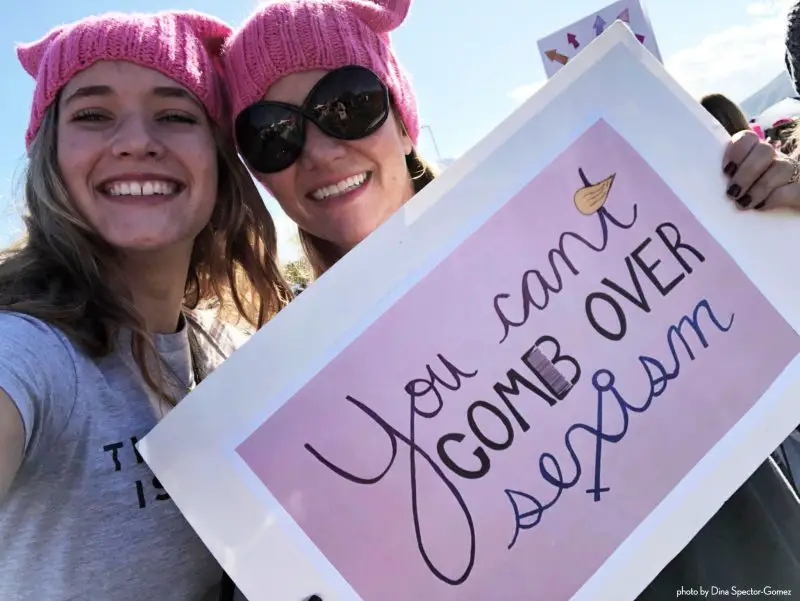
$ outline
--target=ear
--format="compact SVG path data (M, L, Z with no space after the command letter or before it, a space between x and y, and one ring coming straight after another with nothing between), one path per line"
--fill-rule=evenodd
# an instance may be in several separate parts
M366 24L376 33L381 34L394 30L405 20L412 0L347 0L348 7Z
M51 46L53 41L63 32L64 27L59 27L50 31L46 36L39 40L31 43L17 45L16 50L18 59L25 70L31 77L36 78L42 61L47 51Z
M413 142L403 126L401 129L401 139L402 139L404 155L408 156L414 148Z
M404 123L400 114L393 108L391 115L395 123L395 126L402 142L404 155L408 156L414 148L413 142L408 133Z

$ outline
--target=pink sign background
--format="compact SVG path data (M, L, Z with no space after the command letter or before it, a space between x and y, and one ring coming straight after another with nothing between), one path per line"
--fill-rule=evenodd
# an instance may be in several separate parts
M753 405L800 350L799 338L650 166L604 121L597 122L242 443L237 452L364 601L569 599L681 479ZM545 380L539 379L521 357L543 336L551 336L580 367L580 376L566 395L549 394L544 382L557 368L565 380L575 380L574 362L553 356L553 342L541 343ZM573 200L577 190L615 175L602 210L582 215ZM603 337L587 317L587 304L598 324L609 331ZM562 240L568 261L551 253ZM523 276L526 272L530 303L523 300ZM512 325L506 333L494 303ZM508 370L520 375L514 395ZM615 312L624 313L624 333ZM449 372L441 357L462 375Z

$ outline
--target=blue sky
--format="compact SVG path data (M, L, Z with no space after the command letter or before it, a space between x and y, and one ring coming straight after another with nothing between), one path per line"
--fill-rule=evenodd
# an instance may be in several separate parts
M608 4L609 0L572 0L565 2L543 0L414 0L408 19L394 34L394 43L401 60L412 75L423 122L431 127L421 132L420 151L431 160L437 158L429 135L432 130L443 158L457 157L475 144L531 94L545 79L536 44L538 39ZM667 69L694 95L721 91L740 101L783 70L782 48L785 12L791 0L645 0ZM0 23L0 69L4 83L0 106L5 122L0 128L0 245L19 234L18 203L18 178L24 166L24 140L33 83L15 59L14 43L37 39L54 26L108 10L151 11L172 8L191 8L216 15L236 26L258 5L249 0L119 0L112 2L97 0L29 0L16 12L7 11ZM267 201L278 222L284 259L295 254L288 240L293 228L271 199Z

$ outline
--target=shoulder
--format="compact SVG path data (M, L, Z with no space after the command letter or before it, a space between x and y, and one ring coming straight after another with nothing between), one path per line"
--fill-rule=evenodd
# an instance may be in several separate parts
M64 333L52 325L28 315L0 310L0 386L16 406L22 418L25 435L25 447L27 451L33 439L39 440L61 430L75 401L77 390L77 353L75 347Z
M0 358L11 352L15 354L27 351L43 352L48 351L57 355L41 355L42 359L47 358L51 360L60 358L59 355L65 355L74 356L75 350L73 345L67 336L54 326L42 320L25 314L0 310Z

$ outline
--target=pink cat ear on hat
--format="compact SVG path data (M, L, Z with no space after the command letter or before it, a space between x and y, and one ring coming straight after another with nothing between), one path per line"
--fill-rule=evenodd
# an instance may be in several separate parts
M412 0L348 0L348 4L355 14L377 34L386 33L395 29L405 20Z
M50 47L54 39L58 37L64 30L63 26L52 30L41 39L37 41L25 44L19 44L16 48L18 59L27 73L36 79L42 61L47 51Z
M188 11L176 15L176 20L184 22L194 33L201 41L208 52L214 57L220 56L225 42L232 32L232 29L225 23L213 17L198 12Z

